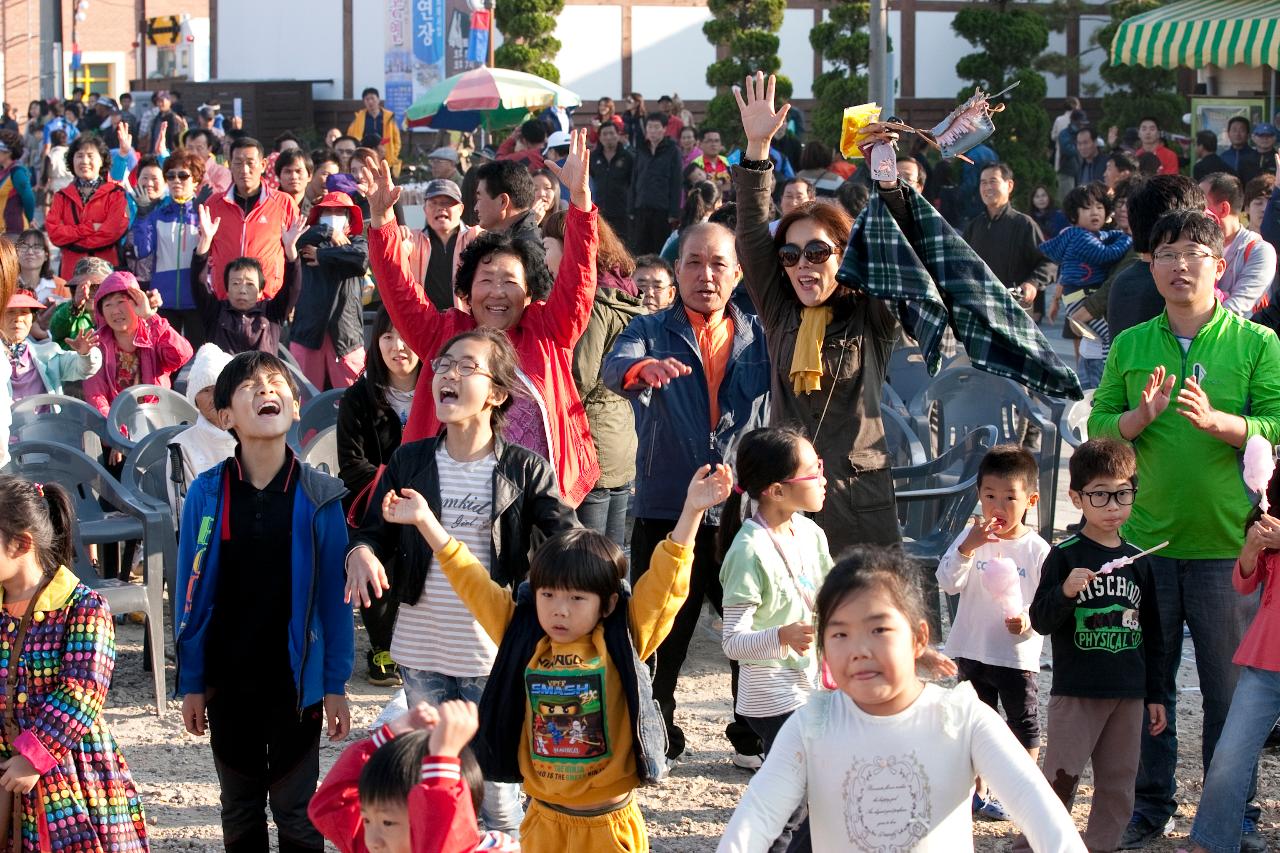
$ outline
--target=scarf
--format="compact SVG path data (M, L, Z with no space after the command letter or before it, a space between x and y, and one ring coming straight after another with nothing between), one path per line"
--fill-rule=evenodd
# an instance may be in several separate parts
M6 350L10 361L13 365L17 365L22 358L28 347L28 343L24 340L14 344L9 344L5 343Z
M78 177L74 177L74 184L83 202L87 202L102 184L103 182L101 178L85 179Z
M789 373L795 395L820 390L823 371L822 358L822 347L826 329L833 315L833 309L828 306L803 307L801 320Z
M944 330L950 326L975 367L1028 386L1032 390L1054 398L1082 399L1078 376L1058 358L1041 331L979 257L924 198L908 187L901 187L912 218L913 234L905 235L884 201L876 192L855 223L837 278L843 285L860 290L893 306L906 332L920 344L930 375L937 373L941 362L940 345Z

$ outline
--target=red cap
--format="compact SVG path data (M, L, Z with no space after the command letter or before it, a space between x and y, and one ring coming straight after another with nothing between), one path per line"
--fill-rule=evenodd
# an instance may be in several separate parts
M46 306L37 299L32 291L28 290L20 289L14 292L5 309L14 309L27 308L35 310L43 310Z

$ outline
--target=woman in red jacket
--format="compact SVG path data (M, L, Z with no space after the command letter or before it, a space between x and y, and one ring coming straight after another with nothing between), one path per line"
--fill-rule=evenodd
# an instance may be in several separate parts
M126 192L122 185L109 179L110 151L99 136L84 133L72 142L66 153L67 164L74 176L73 181L54 196L46 221L47 234L52 243L61 249L61 278L70 279L77 261L87 256L99 257L114 266L120 265L119 244L130 226Z
M498 238L487 254L469 246L454 286L470 313L454 308L442 312L435 308L410 273L410 263L391 210L400 195L385 162L370 182L369 261L383 301L397 329L414 352L434 354L451 336L479 325L505 331L519 355L521 371L530 393L513 417L521 445L544 453L555 468L565 502L576 508L599 478L599 467L585 411L572 375L572 353L589 321L596 289L597 211L592 203L588 180L589 155L584 131L577 131L564 166L557 168L559 179L570 188L571 206L567 213L563 257L549 295L541 247ZM436 435L440 428L429 391L416 396L403 439L405 443ZM429 386L432 374L423 370L419 383ZM366 169L379 165L366 161Z

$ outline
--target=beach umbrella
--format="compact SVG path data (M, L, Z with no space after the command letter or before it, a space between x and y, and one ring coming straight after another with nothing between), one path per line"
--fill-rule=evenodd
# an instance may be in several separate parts
M580 106L581 98L563 87L537 76L504 68L479 67L446 79L435 85L406 111L406 122L409 127L429 127L435 129L470 131L482 126L487 129L512 127L522 122L530 112L554 106L568 108Z

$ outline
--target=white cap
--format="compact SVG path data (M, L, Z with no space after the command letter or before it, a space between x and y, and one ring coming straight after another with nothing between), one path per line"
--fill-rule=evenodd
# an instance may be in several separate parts
M545 148L550 149L572 145L572 138L570 133L563 131L556 131L549 136Z
M232 356L226 353L213 343L206 343L199 348L194 357L187 381L186 396L191 405L196 405L196 395L201 391L214 385L223 369L231 362Z

